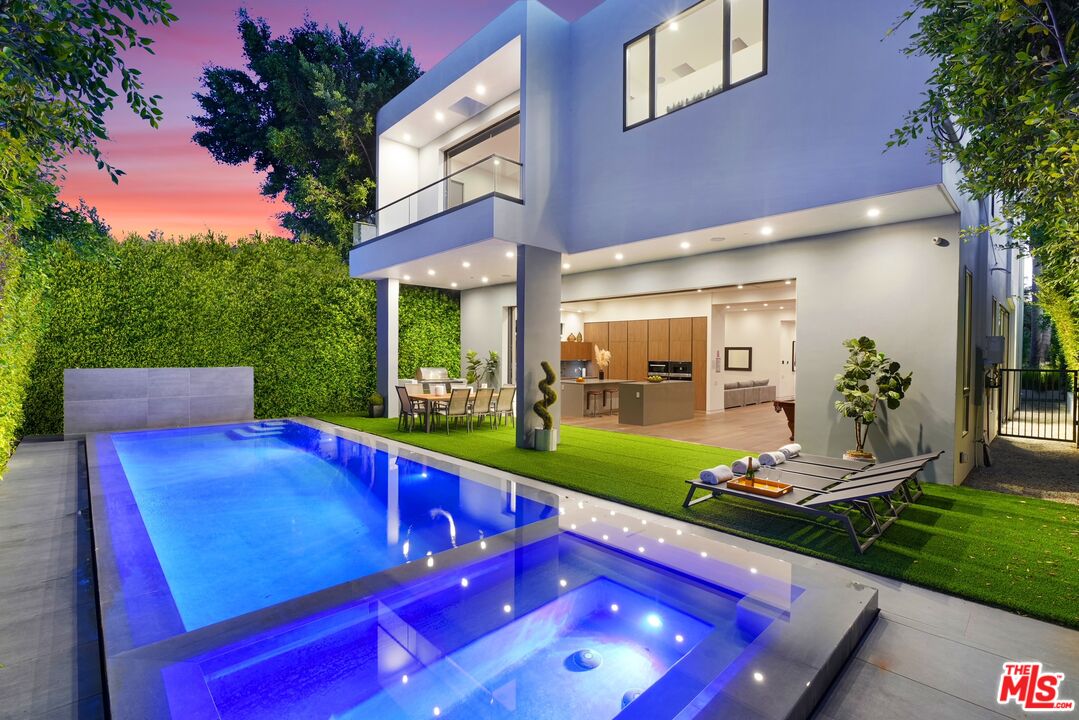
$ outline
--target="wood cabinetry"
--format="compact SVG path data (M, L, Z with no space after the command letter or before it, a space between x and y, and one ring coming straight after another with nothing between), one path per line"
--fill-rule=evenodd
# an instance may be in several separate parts
M561 361L591 361L593 358L593 343L589 342L575 342L563 341L561 344Z
M648 348L648 321L644 320L627 321L627 379L632 380L644 380L647 376Z
M628 348L627 321L613 321L608 324L608 332L609 348L611 352L611 362L607 374L610 378L619 379L628 379Z
M648 361L666 361L670 359L670 319L648 320Z
M693 318L686 318L674 318L669 321L669 361L692 362L692 334Z
M704 317L693 317L692 322L692 347L693 381L695 389L695 409L702 411L707 410L707 395L708 379L711 374L708 359L708 319Z
M601 348L608 349L609 341L609 323L605 322L586 322L584 325L584 341L593 343Z

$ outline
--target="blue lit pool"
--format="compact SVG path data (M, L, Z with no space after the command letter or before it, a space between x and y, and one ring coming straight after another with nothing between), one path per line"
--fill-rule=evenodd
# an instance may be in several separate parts
M242 720L289 718L478 718L528 720L591 718L796 717L810 710L875 612L875 590L826 588L813 576L794 582L791 564L647 519L622 506L552 494L506 474L470 466L315 421L277 420L215 427L90 435L87 454L108 689L113 717Z

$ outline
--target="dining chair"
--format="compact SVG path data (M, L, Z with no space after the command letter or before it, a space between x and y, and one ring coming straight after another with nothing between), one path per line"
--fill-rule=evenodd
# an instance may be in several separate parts
M458 419L464 419L466 423L466 431L471 431L471 416L469 404L470 391L467 389L454 389L450 394L450 399L444 406L435 408L433 412L444 419L447 433L448 435L451 418L456 423Z

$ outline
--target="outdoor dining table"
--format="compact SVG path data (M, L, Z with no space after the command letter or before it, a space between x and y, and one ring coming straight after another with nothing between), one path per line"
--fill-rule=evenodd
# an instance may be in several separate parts
M442 394L432 393L418 393L410 396L411 399L424 401L425 428L425 432L431 433L431 419L434 407L438 403L448 403L451 397L449 393Z

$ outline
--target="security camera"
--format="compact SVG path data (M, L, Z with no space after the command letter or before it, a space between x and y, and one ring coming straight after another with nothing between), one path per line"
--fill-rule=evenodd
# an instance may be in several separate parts
M934 244L939 247L947 247L950 245L950 241L948 239L941 237L936 237L932 238L933 245Z

